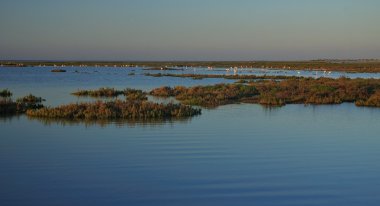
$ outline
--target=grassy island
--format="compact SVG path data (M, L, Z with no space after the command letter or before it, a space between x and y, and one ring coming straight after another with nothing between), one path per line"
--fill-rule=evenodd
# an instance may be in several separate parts
M130 89L126 89L121 92L126 98L125 100L101 101L86 103L74 103L51 108L49 107L45 107L41 103L45 99L31 95L20 98L15 101L11 100L12 93L8 90L4 90L0 92L0 115L2 116L27 113L26 114L31 117L52 118L57 118L71 120L138 120L159 119L182 118L189 117L201 114L201 109L181 104L176 104L170 103L166 104L160 103L162 104L147 101L146 93L141 90ZM119 91L117 90L108 88L107 90L102 89L89 91L83 90L82 93L89 95L99 96L104 95L112 96ZM101 95L98 94L99 90Z
M86 103L70 104L52 108L44 108L36 110L28 110L27 115L31 117L54 118L60 118L76 120L98 120L113 119L111 120L120 119L160 119L185 117L189 117L201 114L201 109L197 109L190 106L186 106L181 104L161 104L145 101L126 101L116 100L107 102L99 101L92 103Z
M71 94L76 96L95 97L95 98L100 97L116 97L122 95L126 96L129 99L136 99L145 100L147 99L146 94L146 93L141 90L131 89L132 88L127 88L123 90L117 90L113 88L108 88L103 87L95 90L79 90L76 92L71 93Z
M345 102L354 102L358 106L363 106L380 107L380 80L372 79L356 79L340 78L338 79L324 78L315 79L311 78L294 78L280 81L270 80L266 80L246 83L224 84L220 84L209 86L204 86L186 87L178 86L173 88L169 87L163 87L152 90L150 94L154 96L169 97L173 97L185 104L202 106L207 107L214 107L227 104L244 102L245 103L256 103L271 106L281 106L287 104L339 104Z
M78 90L77 92L73 92L72 95L78 96L82 96L99 97L116 97L120 95L123 95L124 93L123 91L114 89L115 88L100 88L96 90Z

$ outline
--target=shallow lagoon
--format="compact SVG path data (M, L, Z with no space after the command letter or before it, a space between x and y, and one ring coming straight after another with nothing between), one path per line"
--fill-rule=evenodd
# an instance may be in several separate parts
M317 106L289 105L280 108L268 109L259 105L241 104L224 106L211 110L204 109L202 115L190 119L161 122L107 122L103 123L47 122L22 116L0 119L0 181L0 205L254 205L377 205L380 200L380 109L356 107L352 104ZM10 88L17 97L30 92L46 98L49 105L83 100L68 94L78 89L106 86L121 88L129 87L145 89L166 85L192 85L234 81L218 79L197 80L165 77L159 78L142 76L145 71L137 68L134 76L128 76L132 69L96 68L69 68L67 73L50 73L50 68L0 68L0 88ZM74 73L75 70L84 70L92 73Z
M126 68L112 67L62 67L68 72L60 73L49 72L55 67L0 67L0 88L6 88L11 89L15 97L19 97L31 93L43 97L47 100L46 105L56 105L79 101L88 101L88 99L80 99L69 94L79 89L96 89L100 87L112 87L122 89L128 87L145 90L150 90L157 87L182 85L187 86L212 84L221 83L231 83L237 80L219 79L208 79L194 80L191 78L155 77L146 76L143 74L148 73L201 74L218 74L233 75L233 72L227 72L221 68L216 68L212 70L205 68L175 68L179 70L165 71L145 70L149 68L133 67ZM287 76L324 77L338 78L342 76L353 78L380 78L380 73L356 73L334 72L330 74L321 72L316 73L316 71L276 70L243 68L236 74L243 75L264 75ZM133 72L136 75L128 75Z

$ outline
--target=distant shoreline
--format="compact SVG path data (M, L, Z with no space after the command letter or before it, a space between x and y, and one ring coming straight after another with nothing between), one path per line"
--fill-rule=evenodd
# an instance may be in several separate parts
M15 60L0 60L0 66L5 67L37 67L41 66L54 67L65 67L69 66L82 67L194 67L227 68L231 67L246 68L257 68L276 69L299 70L310 70L333 71L352 72L375 73L380 72L380 60L374 59L360 59L356 60L321 60L299 61L47 61Z

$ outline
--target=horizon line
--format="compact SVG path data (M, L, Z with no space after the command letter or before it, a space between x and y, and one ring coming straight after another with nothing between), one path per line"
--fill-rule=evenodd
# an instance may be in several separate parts
M298 59L278 60L258 60L260 59L252 60L79 60L81 59L73 60L61 60L57 59L53 60L33 59L0 59L0 62L6 62L4 61L15 62L284 62L305 61L303 62L312 61L380 61L380 58L341 58L343 59L334 58L330 59L326 58L322 58L320 59Z

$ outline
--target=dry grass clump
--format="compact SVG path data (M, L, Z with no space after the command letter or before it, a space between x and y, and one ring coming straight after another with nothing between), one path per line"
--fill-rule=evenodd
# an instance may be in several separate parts
M179 86L174 88L167 87L163 87L155 89L150 92L151 95L165 97L174 96L184 104L204 106L207 107L215 107L221 105L232 103L238 103L242 99L246 97L251 97L259 94L254 86L248 86L236 84L219 84L211 86L199 86L188 88Z
M120 95L124 95L127 99L132 100L147 100L146 93L141 90L131 89L132 88L127 88L123 90L117 90L113 88L100 88L96 90L79 90L76 92L72 93L73 95L80 96L100 97L116 97Z
M30 95L20 98L15 101L14 102L11 98L12 94L9 90L7 95L4 97L0 98L0 115L4 116L5 115L9 115L20 114L24 113L28 110L33 109L39 109L44 107L42 103L45 100L40 97L36 97L36 96L30 94Z
M130 101L145 101L149 98L147 98L147 93L142 91L143 90L139 90L127 88L127 89L124 90L123 93L126 97L127 100Z
M52 108L44 108L36 110L28 110L26 115L33 117L55 118L76 119L88 120L105 119L161 119L179 117L189 117L201 114L201 109L197 109L190 106L186 106L181 104L161 104L145 101L126 101L116 100L107 102L99 101L91 103L84 103L70 104Z
M72 93L72 95L78 96L82 96L99 97L116 97L120 95L124 94L124 92L119 90L117 90L113 88L109 88L103 87L105 88L100 88L96 90L79 90L76 92Z
M376 107L380 107L380 90L378 90L367 99L361 100L356 101L355 103L357 106L361 106Z

